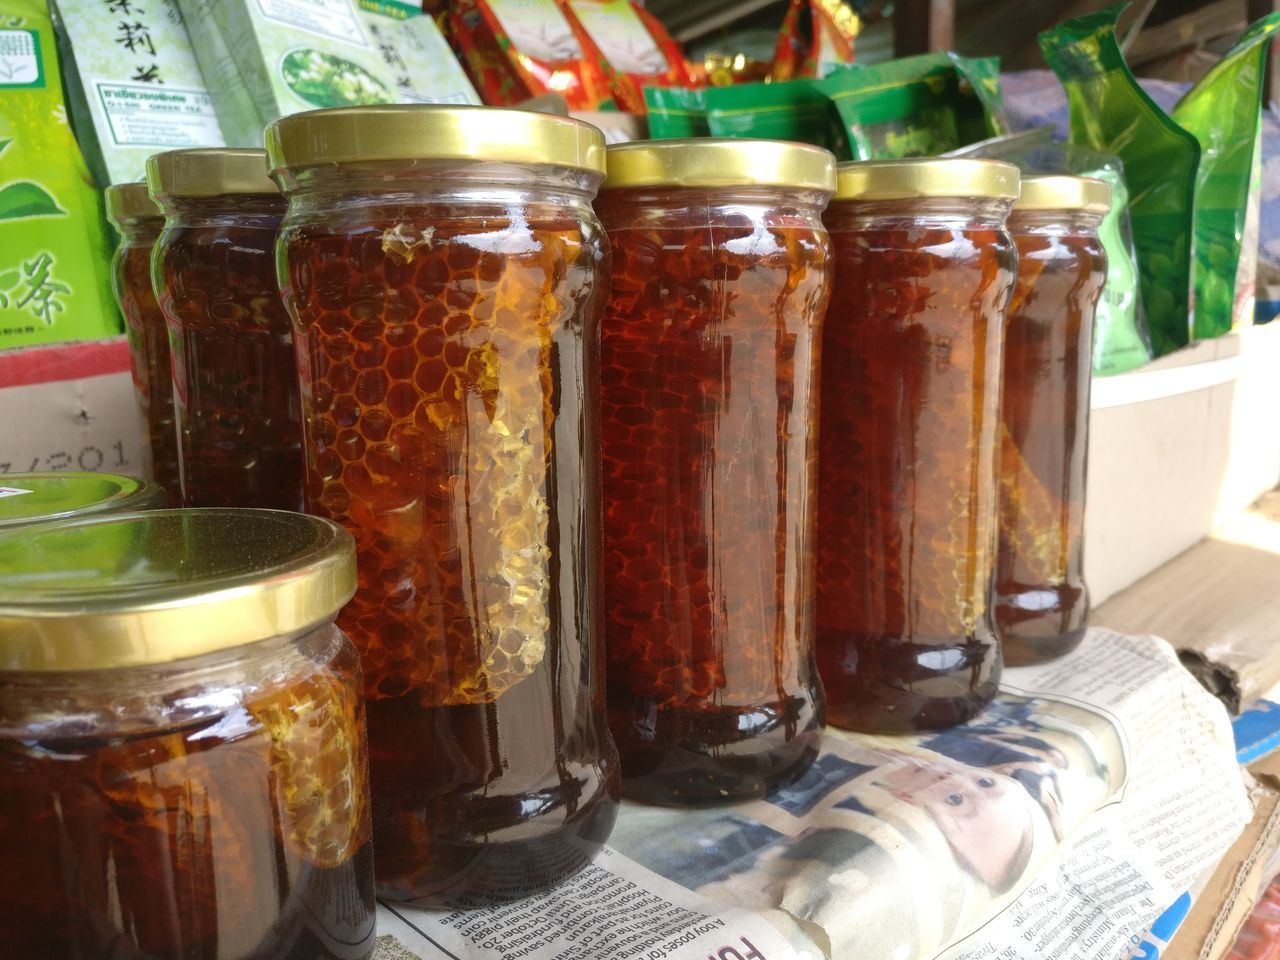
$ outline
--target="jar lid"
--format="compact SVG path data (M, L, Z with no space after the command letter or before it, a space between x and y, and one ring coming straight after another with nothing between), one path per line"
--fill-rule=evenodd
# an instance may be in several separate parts
M146 163L147 182L153 196L160 200L166 197L209 197L223 195L279 195L279 189L268 175L265 150L244 148L199 148L164 152L150 157Z
M304 630L331 618L353 595L356 585L354 540L342 527L321 518L275 510L208 508L121 514L28 527L0 535L0 671L60 671L93 670L172 662Z
M602 189L649 187L706 188L749 186L757 185L816 190L831 194L835 189L835 158L821 147L784 141L725 138L697 138L631 142L609 146L606 150L606 179Z
M1014 206L1015 211L1068 210L1104 214L1110 211L1111 199L1111 186L1104 181L1092 178L1060 175L1024 177L1021 182L1021 193Z
M151 481L112 474L81 472L55 471L51 472L0 475L0 532L47 521L72 519L84 516L108 512L115 513L153 509L164 505L165 493L159 485Z
M551 165L604 173L604 136L595 126L569 118L528 111L474 106L404 104L325 109L294 114L274 121L266 129L266 144L273 176L283 169L366 161L461 160Z
M127 220L145 218L163 218L164 211L152 197L147 182L132 182L109 186L104 192L107 215L113 222L118 224Z
M923 158L879 161L864 161L842 164L837 167L836 200L861 200L865 201L934 198L1013 199L1018 196L1020 174L1015 165L997 160L957 158Z

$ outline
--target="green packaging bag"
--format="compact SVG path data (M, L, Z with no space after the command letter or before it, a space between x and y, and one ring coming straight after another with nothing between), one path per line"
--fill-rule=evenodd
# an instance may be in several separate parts
M702 89L645 87L643 93L646 104L649 139L666 139L710 136Z
M261 146L264 125L284 115L317 108L411 102L479 103L479 98L431 18L406 5L385 0L370 0L370 9L363 9L352 0L178 0L192 36L201 38L195 47L201 71L210 90L224 138L232 146Z
M1253 24L1227 54L1173 107L1172 119L1196 137L1202 150L1195 181L1194 218L1194 317L1192 335L1196 338L1215 337L1243 323L1252 323L1252 292L1257 255L1256 242L1250 247L1241 247L1247 221L1257 222L1260 200L1260 136L1262 81L1269 41L1280 27L1280 13L1274 13Z
M44 0L0 0L0 349L64 341L95 339L120 334L123 328L110 288L108 237L100 195L68 123L52 21Z
M997 58L970 59L951 53L919 55L870 66L854 65L815 83L818 90L828 96L835 106L843 134L847 136L852 158L859 160L938 155L975 142L1007 132L999 83L999 62Z
M1138 262L1143 301L1155 356L1160 356L1186 345L1190 338L1193 198L1200 146L1196 138L1169 118L1139 86L1125 64L1114 31L1124 3L1062 24L1040 35L1040 44L1047 62L1063 82L1068 98L1070 141L1120 156L1130 196L1129 210Z
M202 78L188 35L176 5L150 0L57 0L53 9L67 81L66 88L74 129L97 182L102 186L139 180L145 175L145 158L162 150L224 145L212 100Z
M776 83L752 83L710 88L704 91L708 130L711 136L773 139L809 143L829 149L839 160L852 159L848 142L828 95L821 89L820 82L808 79L799 79Z

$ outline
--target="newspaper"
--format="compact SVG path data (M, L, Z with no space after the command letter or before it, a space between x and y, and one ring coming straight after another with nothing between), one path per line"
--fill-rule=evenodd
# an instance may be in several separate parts
M956 730L914 737L868 737L829 731L818 760L804 778L764 800L711 809L677 810L625 804L607 850L583 874L542 894L500 908L429 911L392 903L381 908L379 960L773 960L866 958L870 960L1078 960L1156 956L1190 906L1189 892L1249 821L1250 811L1225 709L1181 668L1170 646L1158 639L1091 630L1076 653L1045 666L1007 670L996 702L976 720Z

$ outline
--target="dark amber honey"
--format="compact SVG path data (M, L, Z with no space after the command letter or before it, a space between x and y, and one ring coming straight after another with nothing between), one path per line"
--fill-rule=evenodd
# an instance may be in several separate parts
M818 752L823 699L813 656L813 536L817 442L817 373L821 318L827 299L829 245L818 215L827 194L771 187L710 190L606 190L596 204L614 250L613 282L602 326L602 382L605 552L603 565L610 725L621 752L626 795L659 803L708 803L754 797L802 773Z
M833 294L824 325L819 474L817 649L832 724L874 733L946 727L967 720L994 696L1001 662L990 608L994 555L1002 325L1017 260L1003 223L1008 201L930 199L907 201L833 201L826 218L835 253Z
M1018 274L1006 327L999 532L995 616L1006 659L1011 665L1036 662L1067 653L1080 642L1087 626L1089 603L1083 572L1084 512L1093 315L1106 278L1105 254L1096 234L1097 217L1066 211L1015 211L1008 224L1018 249Z
M178 422L182 505L264 507L294 510L302 509L302 436L297 373L290 322L280 298L275 269L275 242L286 204L281 196L247 196L174 199L171 218L159 241L152 277L169 327L176 416Z

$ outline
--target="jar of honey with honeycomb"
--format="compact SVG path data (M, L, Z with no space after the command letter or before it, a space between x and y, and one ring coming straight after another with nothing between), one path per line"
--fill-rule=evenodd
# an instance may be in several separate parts
M181 502L185 506L265 507L294 510L302 509L302 434L297 370L290 323L278 291L274 249L286 202L267 174L265 155L261 150L220 148L171 151L148 159L148 187L166 212L166 225L157 241L152 263L152 282L169 328L175 410L179 441Z
M152 198L145 183L128 183L108 187L105 193L106 209L121 238L113 259L113 288L125 320L135 394L147 442L144 446L148 472L177 502L180 489L167 327L152 288L150 265L152 251L164 223L163 211Z
M142 479L112 474L65 471L43 472L0 475L0 532L37 523L77 519L104 513L118 513L157 509L165 506L167 492L156 483Z
M364 721L358 653L332 620L356 584L353 543L345 531L327 520L278 511L201 509L119 514L27 527L0 534L0 940L6 960L65 960L108 957L207 960L364 960L373 952L375 915Z
M315 111L278 120L267 129L272 168L290 200L279 252L282 291L295 322L303 392L307 508L344 524L357 538L361 586L340 620L362 653L369 713L376 875L384 896L431 905L515 898L574 873L590 860L613 827L619 790L617 754L605 722L597 602L599 550L598 320L607 292L609 252L590 203L603 176L604 142L596 128L565 118L492 108L409 105Z
M834 284L823 333L817 551L817 651L832 724L878 734L940 728L964 722L995 695L1001 663L990 603L994 568L1000 385L1003 323L1016 268L1016 254L1004 223L1020 185L1017 168L995 160L930 159L855 163L839 167L837 193L825 217L834 249Z
M797 144L746 140L671 140L610 146L607 178L597 206L613 251L613 279L602 327L603 578L609 719L622 758L625 795L666 804L708 804L756 797L801 775L816 757L823 720L823 698L813 648L815 494L820 327L829 291L829 241L820 216L835 186L835 161L825 150Z
M1094 312L1106 279L1106 258L1097 231L1110 206L1110 187L1103 181L1066 176L1024 177L1020 196L1007 222L1018 252L1018 271L1006 326L1002 415L999 526L995 592L995 621L1007 664L1018 665L1042 662L1069 652L1082 640L1088 621L1089 601L1082 568L1085 485Z

